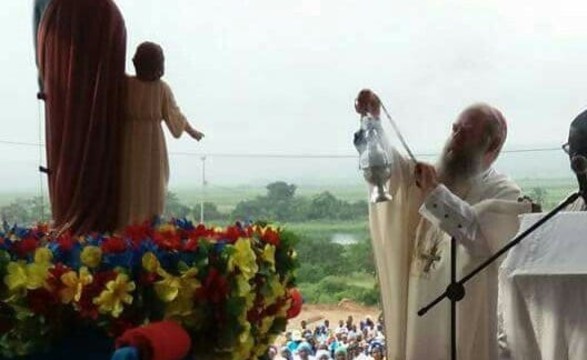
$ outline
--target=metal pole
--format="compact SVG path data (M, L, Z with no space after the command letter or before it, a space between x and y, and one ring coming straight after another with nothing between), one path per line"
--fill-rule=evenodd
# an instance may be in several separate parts
M40 91L37 95L38 103L38 122L39 152L39 168L41 168L43 161L44 146L43 145L43 133L42 106L45 96ZM44 205L44 189L43 184L45 180L42 172L39 172L40 211L40 222L45 222Z
M206 177L206 156L202 156L201 158L202 164L202 193L200 207L200 224L204 224L204 205L205 197Z
M451 297L450 301L451 309L450 317L451 315L451 360L457 360L457 300ZM454 235L451 239L451 247L450 245L451 257L450 261L451 263L451 285L454 285L457 281L457 244Z

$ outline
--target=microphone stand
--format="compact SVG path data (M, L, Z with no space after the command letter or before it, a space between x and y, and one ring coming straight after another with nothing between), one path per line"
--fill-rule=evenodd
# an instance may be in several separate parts
M559 212L575 201L581 196L585 197L584 191L581 190L568 196L565 200L535 223L504 246L497 252L482 263L461 279L457 281L456 267L457 263L456 252L457 243L455 237L451 237L451 244L450 249L451 255L450 272L451 281L445 292L440 295L427 305L418 311L418 316L423 316L445 298L449 299L451 303L451 320L450 324L451 344L451 360L457 360L457 337L456 331L457 327L456 316L456 306L458 301L462 300L465 296L465 289L464 285L476 275L494 262L502 255L518 244L525 238L532 233Z

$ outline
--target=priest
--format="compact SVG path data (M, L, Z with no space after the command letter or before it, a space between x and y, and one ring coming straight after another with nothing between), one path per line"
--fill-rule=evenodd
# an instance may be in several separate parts
M466 274L516 234L519 226L518 215L532 210L532 202L521 199L521 190L512 180L496 171L492 166L506 141L507 127L505 119L499 110L487 104L475 104L465 109L457 118L437 164L416 163L404 157L394 147L389 147L394 166L388 186L393 197L390 201L369 205L370 229L381 291L387 346L387 360L445 360L450 358L450 303L445 300L421 318L416 312L444 291L450 280L450 240L452 235L457 239L458 278ZM466 284L467 295L457 306L457 327L458 355L460 360L476 360L495 359L497 355L497 263ZM365 89L370 96L359 95L356 105L357 112L364 116L379 118L380 102L376 94Z

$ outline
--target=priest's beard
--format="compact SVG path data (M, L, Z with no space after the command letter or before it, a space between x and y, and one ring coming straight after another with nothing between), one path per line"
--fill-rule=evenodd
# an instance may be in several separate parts
M437 169L439 180L442 183L453 192L458 192L467 186L473 178L480 174L482 170L482 162L485 151L485 146L481 145L475 148L467 149L461 148L458 150L453 150L448 142L442 152Z

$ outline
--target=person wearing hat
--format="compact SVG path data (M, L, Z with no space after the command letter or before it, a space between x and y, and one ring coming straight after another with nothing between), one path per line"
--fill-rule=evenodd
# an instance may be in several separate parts
M326 350L320 350L316 352L315 360L331 360L330 352Z
M291 340L289 341L288 342L286 346L293 352L291 353L296 352L296 351L299 345L302 341L303 340L301 334L302 333L298 330L293 330L291 334Z
M312 348L308 342L304 341L302 342L301 342L297 348L297 356L293 359L298 360L314 360L314 357L312 356L313 352Z
M292 352L287 346L283 346L280 350L280 355L283 360L293 360L294 358Z
M334 352L334 359L337 360L347 360L347 350L345 346L339 346Z
M369 346L368 351L370 358L370 360L385 360L385 347L382 342L373 341Z
M458 115L436 165L415 161L402 155L392 146L388 150L394 166L388 184L392 200L369 206L370 231L381 293L384 320L385 338L393 340L395 346L387 347L387 359L417 360L428 359L432 353L439 359L448 359L450 355L450 303L445 301L421 318L417 314L418 310L446 290L450 276L450 237L456 238L458 260L457 279L466 274L467 270L480 263L517 233L519 226L518 215L532 211L532 202L525 200L520 202L521 190L513 181L493 168L493 164L499 155L507 137L507 124L504 116L497 108L481 102L467 107ZM458 304L458 353L460 359L490 360L497 357L497 271L500 264L495 264L467 284L467 296ZM355 108L360 115L379 119L381 107L379 96L365 88L357 97Z

